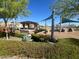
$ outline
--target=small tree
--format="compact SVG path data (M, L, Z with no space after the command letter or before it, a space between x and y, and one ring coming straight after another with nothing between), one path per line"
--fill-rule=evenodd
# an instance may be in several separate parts
M15 18L15 17L20 15L20 13L21 13L25 14L23 13L27 10L27 6L28 2L27 0L0 0L0 18L2 18L4 20L6 33L6 37L8 40L8 29L7 25L8 27L7 22L13 18Z

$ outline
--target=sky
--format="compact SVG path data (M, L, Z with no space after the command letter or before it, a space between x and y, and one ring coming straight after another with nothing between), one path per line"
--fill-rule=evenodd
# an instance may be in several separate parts
M45 22L42 22L40 21L50 16L51 14L50 6L56 2L56 0L29 0L28 9L29 11L30 9L31 14L27 17L18 17L17 21L21 21L19 22L24 21L31 21L39 23L41 25L45 25ZM58 24L60 21L60 16L54 16L55 22L55 24ZM47 20L47 25L50 26L51 26L51 20L49 20L48 22ZM79 25L78 23L77 25ZM79 16L78 15L78 17L79 17ZM75 19L76 19L76 18L75 17ZM72 24L73 24L73 23L72 22Z
M45 25L45 22L40 22L44 19L45 19L51 15L50 5L51 6L53 4L55 4L56 0L29 0L28 9L31 13L29 16L24 17L22 16L23 17L18 17L17 20L17 22L27 21L31 21L39 23L41 25ZM54 16L55 22L55 24L59 24L60 20L60 16ZM51 26L51 20L48 20L47 23L48 26ZM74 20L78 18L79 18L79 17L78 15L75 19L74 17ZM2 20L0 20L0 21L4 21ZM77 25L79 25L78 23Z
M31 13L32 14L27 17L20 17L19 16L18 21L33 21L39 23L40 25L44 25L45 22L39 22L42 20L50 16L51 14L50 6L56 1L54 0L29 0L28 10L29 9ZM59 23L59 17L58 16L54 18L56 19L55 23ZM51 25L51 20L49 20L48 22L47 20L47 25Z

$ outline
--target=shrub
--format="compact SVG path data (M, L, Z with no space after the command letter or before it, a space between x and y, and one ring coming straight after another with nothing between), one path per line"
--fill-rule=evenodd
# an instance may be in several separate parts
M33 41L38 42L48 42L50 38L50 36L46 35L34 34L32 36Z
M0 32L0 38L3 37L5 37L6 33L4 32Z
M24 34L13 33L14 32L10 32L9 31L8 36L13 36L21 38L23 35ZM0 38L7 36L6 35L6 33L4 32L0 32Z
M36 30L35 33L42 32L42 31L49 32L45 29L38 29L40 30Z
M15 33L15 35L13 36L20 38L21 38L25 35L23 34L21 34Z

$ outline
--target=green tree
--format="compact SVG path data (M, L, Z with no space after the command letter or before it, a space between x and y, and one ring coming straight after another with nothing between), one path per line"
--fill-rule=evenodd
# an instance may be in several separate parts
M56 4L53 5L54 10L55 8L55 13L56 15L60 15L61 19L60 22L61 20L60 25L60 27L63 19L64 18L70 18L74 17L79 14L79 0L57 0Z
M53 7L56 11L55 12L56 15L59 15L63 18L71 18L79 14L79 0L57 0L56 4L53 5Z
M27 6L28 2L27 0L0 0L0 18L2 18L4 20L6 32L6 37L8 40L8 31L7 22L13 18L14 18L20 15L24 15L28 13L24 13L28 10L27 9L28 4Z

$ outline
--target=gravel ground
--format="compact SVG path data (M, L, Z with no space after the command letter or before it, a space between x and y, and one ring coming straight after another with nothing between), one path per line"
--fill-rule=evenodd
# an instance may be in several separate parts
M79 39L79 31L76 31L72 32L54 32L54 36L57 38L61 38L59 39L64 38L74 38ZM41 32L39 33L37 34L45 34ZM46 33L49 35L50 35L50 33Z
M55 37L60 38L74 38L79 39L79 31L75 32L55 32Z

